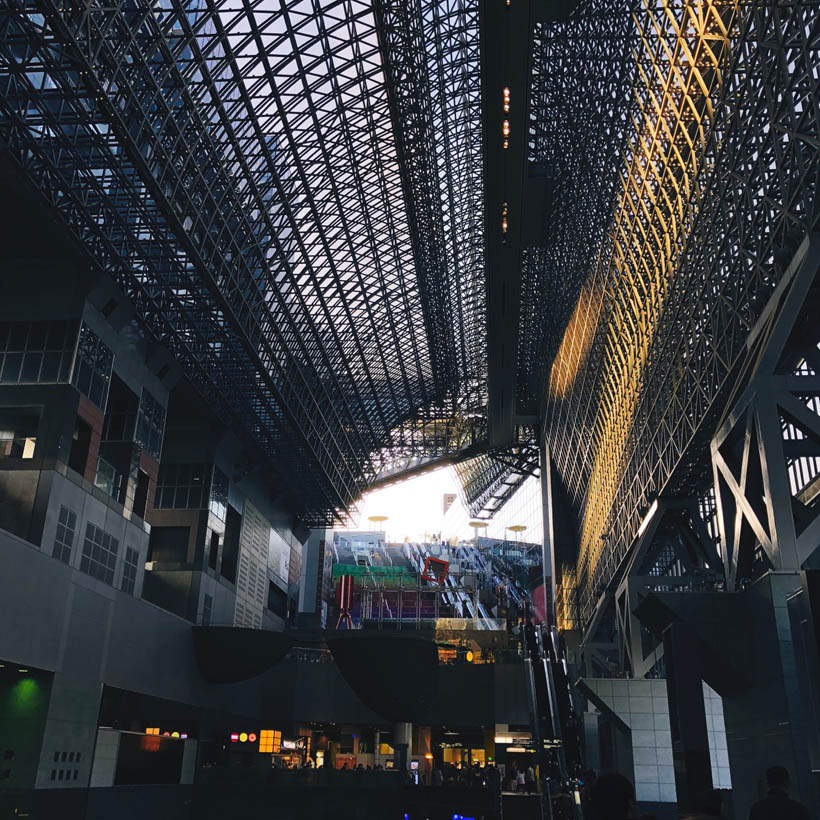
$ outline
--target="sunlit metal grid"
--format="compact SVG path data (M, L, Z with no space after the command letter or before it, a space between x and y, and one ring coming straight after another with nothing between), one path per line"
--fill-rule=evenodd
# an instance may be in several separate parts
M345 509L378 474L397 428L432 421L449 395L467 394L480 412L483 345L481 243L470 231L482 221L476 172L462 180L480 149L475 10L464 4L421 4L404 26L422 30L421 38L391 46L389 26L379 30L371 3L345 1L131 0L117 4L12 0L0 15L0 104L3 145L62 220L130 297L150 334L168 346L223 418L240 426L296 488L307 520L323 524ZM386 82L385 69L402 60L401 46L426 49L426 73L413 88ZM401 94L423 102L430 143L410 145L403 133ZM420 251L414 226L438 223L437 267ZM415 167L414 152L432 146L435 168ZM468 219L441 206L455 199L473 215Z
M534 114L534 154L547 148L549 132L560 136L554 162L571 157L559 174L535 291L558 310L568 330L529 342L532 360L539 367L547 410L547 434L551 452L578 515L581 553L578 566L565 566L559 615L565 627L584 626L601 592L611 583L652 499L660 491L698 496L708 481L708 443L747 334L805 231L817 229L818 137L818 61L820 17L816 3L754 5L725 2L647 0L636 4L585 3L568 23L540 31L536 77L558 85L559 91L534 90L543 110ZM587 242L578 228L589 224L594 242ZM598 63L590 63L590 50L602 49ZM566 280L549 275L565 264Z
M539 475L539 455L536 429L521 426L516 432L517 445L507 451L485 453L459 461L454 465L459 484L460 499L471 517L481 520L489 520L510 500L526 477Z

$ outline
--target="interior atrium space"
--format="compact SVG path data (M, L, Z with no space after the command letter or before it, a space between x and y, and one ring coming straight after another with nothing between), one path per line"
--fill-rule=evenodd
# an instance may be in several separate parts
M820 0L0 0L0 820L785 820L820 817Z

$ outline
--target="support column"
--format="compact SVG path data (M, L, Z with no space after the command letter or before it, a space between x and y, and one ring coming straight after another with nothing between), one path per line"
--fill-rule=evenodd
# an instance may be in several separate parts
M412 723L406 722L399 722L394 725L393 735L394 759L394 766L396 770L407 771L410 767L410 758L412 750Z
M667 687L678 802L679 807L695 810L697 797L713 787L706 715L703 694L701 667L699 657L701 645L693 626L676 622L666 629L663 636L667 673Z
M748 628L755 636L754 651L744 660L753 677L753 686L724 697L724 713L736 816L747 816L751 803L764 795L763 773L770 765L782 765L789 770L793 786L791 795L808 805L813 816L818 807L808 752L807 736L813 716L805 712L801 699L794 640L789 621L788 598L800 588L801 578L798 573L768 573L743 594L748 597Z
M801 708L798 670L808 663L799 632L795 640L788 614L788 599L801 588L801 570L814 564L820 539L820 512L814 502L818 475L815 465L820 426L816 397L820 391L820 366L817 355L820 331L816 318L817 293L820 288L820 235L807 234L746 340L747 355L740 371L737 398L726 410L711 443L717 509L728 591L744 590L746 617L741 627L754 637L748 652L736 664L748 680L747 686L724 694L724 709L736 815L743 816L760 793L761 776L766 767L777 764L789 768L796 796L815 814L819 806L808 754L808 739L818 734L818 715ZM733 647L720 647L725 655Z
M61 673L54 673L35 787L39 789L48 788L85 788L89 785L96 739L100 705L102 694L102 685L99 681L75 680Z
M551 605L547 607L547 621L557 627L555 604L556 606L556 580L558 571L554 546L552 485L549 446L542 434L539 453L540 461L540 476L542 499L543 533L542 564L542 579L545 591L550 589Z

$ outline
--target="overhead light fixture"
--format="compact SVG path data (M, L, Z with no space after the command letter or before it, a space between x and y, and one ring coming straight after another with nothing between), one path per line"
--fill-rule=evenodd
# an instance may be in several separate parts
M30 671L26 668L18 668L18 673L27 673Z

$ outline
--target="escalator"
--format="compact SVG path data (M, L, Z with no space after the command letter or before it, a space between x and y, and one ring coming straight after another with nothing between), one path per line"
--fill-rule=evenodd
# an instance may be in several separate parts
M548 633L549 646L545 647L539 631L528 621L522 633L524 673L533 744L538 762L541 785L541 815L544 820L581 820L582 816L577 784L571 777L581 762L581 748L576 715L572 702L565 658L561 657L554 634Z

